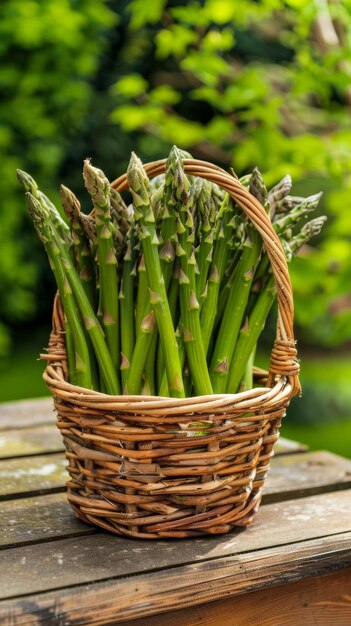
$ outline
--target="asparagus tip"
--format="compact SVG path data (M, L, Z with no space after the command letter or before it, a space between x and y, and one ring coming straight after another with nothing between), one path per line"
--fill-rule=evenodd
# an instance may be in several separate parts
M134 207L137 208L141 206L147 206L150 204L149 191L150 183L141 161L134 152L132 152L127 171L127 180L133 197Z
M32 192L38 189L37 183L35 181L29 174L24 171L20 169L17 169L16 172L18 181L24 188L26 192Z
M90 159L84 159L83 176L86 188L93 199L94 205L99 206L105 206L108 197L110 192L110 185L108 180L103 171L95 167L91 164Z

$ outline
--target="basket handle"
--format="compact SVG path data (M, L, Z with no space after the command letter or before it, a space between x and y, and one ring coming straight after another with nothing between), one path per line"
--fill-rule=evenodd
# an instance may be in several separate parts
M183 159L184 171L190 175L199 176L219 185L231 196L244 212L260 234L265 245L271 264L277 292L278 308L278 317L275 342L271 354L268 383L271 387L276 375L287 377L292 386L293 395L299 394L301 390L299 379L299 367L295 345L293 325L294 315L294 309L292 287L285 254L278 236L275 231L269 218L260 202L234 177L221 168L205 161L190 159ZM144 168L150 179L165 172L167 160L163 159L145 164ZM111 186L119 192L128 189L128 183L126 173L114 180Z

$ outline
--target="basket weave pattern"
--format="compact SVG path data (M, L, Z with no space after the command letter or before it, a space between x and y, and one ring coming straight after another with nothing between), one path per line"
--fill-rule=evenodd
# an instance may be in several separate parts
M213 181L228 191L261 234L272 265L278 296L278 317L277 332L268 373L255 369L255 380L262 386L237 394L226 394L179 399L142 396L111 396L71 385L67 381L64 317L59 297L55 297L52 328L44 378L53 395L60 429L66 449L70 479L67 485L68 499L78 518L118 534L141 538L186 537L227 532L236 526L244 526L250 523L261 499L261 493L281 421L291 397L300 392L293 328L293 303L291 285L285 257L280 243L262 206L236 179L214 165L190 159L184 161L185 172ZM150 177L165 171L165 160L146 165L145 169ZM119 192L128 188L125 174L112 184Z

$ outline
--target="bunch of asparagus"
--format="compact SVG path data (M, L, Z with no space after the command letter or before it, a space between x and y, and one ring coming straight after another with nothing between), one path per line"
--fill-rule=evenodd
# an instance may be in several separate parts
M217 393L232 393L253 387L253 367L256 345L277 295L268 257L260 236L231 197L217 186L201 178L186 176L182 160L187 155L174 146L169 155L165 174L149 181L139 158L132 153L127 175L133 202L128 207L119 193L112 189L104 173L85 160L83 174L93 211L88 215L82 212L79 201L68 188L61 186L62 203L67 222L28 174L18 170L18 179L26 192L28 207L38 234L45 247L57 284L66 319L66 346L70 383L110 394L140 394L179 397ZM258 169L240 180L265 208L282 243L289 261L322 227L325 216L309 220L309 215L318 205L320 194L305 198L290 196L291 180L288 175L268 192Z

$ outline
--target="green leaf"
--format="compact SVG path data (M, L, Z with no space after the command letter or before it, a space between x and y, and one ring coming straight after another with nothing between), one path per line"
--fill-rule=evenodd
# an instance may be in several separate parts
M168 85L161 85L154 88L150 93L150 101L155 103L172 105L175 104L181 100L181 95L174 89Z
M113 88L113 92L121 95L127 97L133 98L147 91L148 85L147 81L141 76L137 74L131 74L121 78L114 84Z
M170 28L161 30L156 34L155 39L157 54L157 58L164 59L172 55L176 56L180 56L184 55L188 47L196 41L197 37L196 33L189 30L183 26L174 23Z
M166 0L152 0L152 2L146 2L143 0L131 0L128 5L128 11L131 15L131 20L130 24L131 28L136 30L147 24L156 22L160 20L163 11L166 4Z

